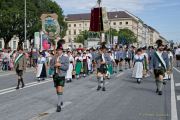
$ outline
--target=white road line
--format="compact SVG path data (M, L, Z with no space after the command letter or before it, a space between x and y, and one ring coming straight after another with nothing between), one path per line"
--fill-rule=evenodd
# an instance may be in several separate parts
M180 69L179 71L178 69L174 67L175 70L180 73Z
M178 101L180 101L180 95L178 95L177 98Z
M125 73L121 73L117 75L115 76L118 77L119 77Z
M48 79L43 82L37 82L39 83L36 82L32 84L32 83L28 85L27 85L22 89L24 89L35 86L47 83L53 81L50 79L51 80ZM0 95L2 95L16 91L17 91L15 88L14 89L10 89L6 91L2 92L0 92Z
M175 90L175 85L174 87L175 83L174 85L174 78L172 73L171 78L171 120L178 120L177 111L176 101Z
M0 77L5 76L11 75L15 75L16 73L13 71L10 72L11 71L7 71L9 72L11 73L3 74L1 73ZM24 73L35 71L33 70L29 70ZM5 71L4 73L6 73Z
M11 90L16 88L14 87L9 88L0 90L0 93L6 91ZM26 86L38 83L39 82L30 82L32 83L27 83Z
M180 86L180 83L176 83L175 86L178 87Z

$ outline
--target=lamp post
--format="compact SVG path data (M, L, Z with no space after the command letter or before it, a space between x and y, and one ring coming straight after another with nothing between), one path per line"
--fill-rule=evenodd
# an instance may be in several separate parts
M27 16L27 11L26 0L24 2L25 6L23 7L25 7L25 11L24 16L25 14L24 19L24 26L25 24L24 29L24 33L25 31L24 36L24 44L26 42L26 44L27 44L27 40L26 40L27 38L27 26L26 28L27 24L27 20L26 22ZM25 47L26 50L27 46L27 45Z

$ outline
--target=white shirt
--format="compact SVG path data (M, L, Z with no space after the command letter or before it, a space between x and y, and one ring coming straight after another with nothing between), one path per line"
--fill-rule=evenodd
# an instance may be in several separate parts
M180 55L180 48L177 48L175 52L175 55Z
M102 59L104 63L105 62L105 58L103 53L102 55Z

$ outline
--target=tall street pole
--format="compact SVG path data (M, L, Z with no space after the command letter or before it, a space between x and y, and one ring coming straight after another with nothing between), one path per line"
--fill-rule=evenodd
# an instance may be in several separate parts
M25 50L27 47L27 39L26 41L27 38L27 24L26 26L27 22L26 20L27 16L27 11L26 0L24 1L25 3L24 2L25 6L25 11L24 16L25 14L24 22L24 26L25 24L24 29L24 33L25 31L24 36L24 44L26 42L26 46Z

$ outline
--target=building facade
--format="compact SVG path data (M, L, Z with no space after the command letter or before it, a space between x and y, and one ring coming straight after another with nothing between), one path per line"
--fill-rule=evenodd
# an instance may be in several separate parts
M110 28L116 29L118 31L125 28L129 29L134 32L137 37L138 41L137 46L146 46L153 45L157 39L159 39L160 34L153 28L143 23L143 21L137 17L130 13L126 11L117 11L115 12L108 12L108 17ZM76 37L80 34L81 31L89 30L90 24L90 18L91 14L89 13L84 13L82 14L70 14L66 16L66 19L65 19L68 25L68 29L64 38L68 44L71 43L75 44Z

